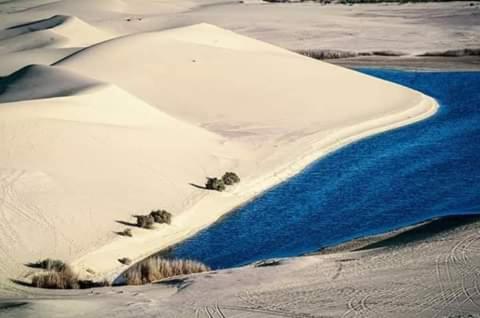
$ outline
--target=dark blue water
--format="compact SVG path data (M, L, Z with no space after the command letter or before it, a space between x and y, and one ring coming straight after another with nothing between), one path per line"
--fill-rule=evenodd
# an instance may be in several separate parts
M366 235L378 234L439 216L480 212L480 72L458 73L444 73L408 72L381 70L361 70L362 72L416 89L436 98L442 106L436 115L425 121L372 137L346 147L316 162L297 176L278 186L174 249L171 256L201 260L215 269L241 265L262 259L297 255Z

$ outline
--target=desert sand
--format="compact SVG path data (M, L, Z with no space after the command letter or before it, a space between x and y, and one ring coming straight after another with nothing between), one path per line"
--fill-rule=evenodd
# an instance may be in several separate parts
M292 49L298 38L290 41L288 36L269 37L269 32L260 34L227 24L236 22L232 17L226 25L215 19L227 10L233 15L240 4L232 2L186 1L39 1L0 1L0 114L0 233L0 286L3 297L42 293L13 284L9 279L28 280L34 272L23 264L48 257L66 260L84 277L111 280L126 267L117 261L120 256L138 260L194 234L236 207L298 172L315 160L342 146L367 136L421 120L434 114L438 106L434 100L418 92L346 69L299 55L276 45ZM133 215L159 208L165 208L174 214L172 225L158 225L152 230L133 228L132 239L116 234L134 221ZM199 188L208 176L217 176L232 169L243 178L240 184L220 193ZM310 266L326 271L334 265L314 257L292 261L292 269ZM473 9L454 3L449 7L422 5L424 12L447 9L466 15ZM151 291L160 298L176 293L176 289L151 286L143 291ZM66 308L84 310L82 301L65 299L56 309ZM467 44L475 43L478 35L474 30L461 36ZM426 42L424 50L438 49L438 42ZM248 9L263 8L263 3L244 3ZM131 295L126 288L106 293ZM245 279L255 282L258 278L253 270ZM192 308L187 306L183 315L190 318ZM333 6L329 10L345 12L343 7ZM126 299L112 297L111 301L127 303ZM243 28L255 22L246 18ZM290 23L298 20L300 13L295 13ZM48 302L45 317L52 310ZM244 36L253 36L277 45ZM35 314L40 315L43 309L35 308ZM136 305L144 307L145 298ZM292 30L296 37L303 32ZM302 12L312 10L308 4ZM98 309L93 302L88 308Z
M140 287L136 286L65 292L43 291L34 298L13 298L0 304L5 308L4 317L245 317L462 317L478 317L480 310L480 294L478 289L479 239L479 223L477 219L448 219L433 222L380 242L372 243L368 249L356 251L310 256L281 260L278 265L262 267L252 266L180 277Z
M160 249L184 239L213 222L225 213L299 171L314 160L343 145L365 136L422 119L434 113L437 105L431 98L409 89L298 55L289 51L206 24L111 38L78 18L56 15L45 20L7 30L7 42L17 39L20 47L26 37L43 46L44 33L80 39L52 41L52 46L65 48L83 41L85 48L50 65L28 65L2 79L1 137L2 187L3 191L1 253L6 262L1 269L3 277L28 278L30 270L21 264L48 257L63 259L71 263L82 274L95 279L113 279L124 267L117 260L122 257L138 260ZM172 226L162 225L153 230L133 229L133 238L120 237L116 233L133 221L133 214L147 213L156 208L165 208L174 214ZM219 175L232 169L242 176L242 184L224 193L215 193L194 186L203 184L207 176Z

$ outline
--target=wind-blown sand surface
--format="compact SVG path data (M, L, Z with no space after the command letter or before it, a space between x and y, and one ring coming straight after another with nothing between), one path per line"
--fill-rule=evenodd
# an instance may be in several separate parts
M38 292L36 298L13 298L0 303L0 311L6 317L333 317L478 317L480 310L480 294L478 288L479 253L480 243L478 218L448 219L433 222L397 236L371 245L373 249L288 259L275 266L258 267L252 266L175 278L150 285L138 287L104 288L91 291L58 292L45 290Z
M438 106L431 98L409 89L300 55L205 23L161 31L168 26L192 24L188 15L208 8L209 2L91 1L19 1L0 1L0 59L0 153L0 218L0 277L3 295L31 293L5 280L12 277L27 281L33 271L22 264L48 257L58 258L72 263L84 277L113 279L124 267L116 260L122 256L137 260L196 233L230 210L296 173L314 160L341 146L366 136L420 120L433 114ZM116 235L135 219L131 215L165 207L174 214L172 225L157 225L152 231L134 228L132 239ZM243 182L223 193L211 192L194 186L203 185L207 176L219 175L230 170L238 172ZM82 302L66 300L56 308L75 312L75 308L84 309ZM177 290L152 286L144 290L159 293L157 299ZM316 257L292 262L292 269L315 263ZM43 310L41 301L34 312L38 317ZM181 309L188 318L192 306ZM51 310L48 300L45 315ZM254 274L247 279L257 282ZM98 309L93 302L88 308Z

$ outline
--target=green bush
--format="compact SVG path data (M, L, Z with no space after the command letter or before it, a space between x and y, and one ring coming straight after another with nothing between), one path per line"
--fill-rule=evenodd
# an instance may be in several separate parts
M239 177L236 173L232 172L226 172L222 177L222 179L225 185L232 185L240 182L240 178Z
M171 224L171 220L172 214L165 210L157 210L151 212L150 215L154 220L154 222L158 223L162 223Z
M138 215L140 216L136 216L137 220L137 226L141 227L142 228L150 229L153 228L153 225L155 221L153 217L150 215Z
M220 191L220 192L225 190L226 187L224 181L221 179L214 177L216 178L207 178L207 182L205 186L207 189L212 190Z

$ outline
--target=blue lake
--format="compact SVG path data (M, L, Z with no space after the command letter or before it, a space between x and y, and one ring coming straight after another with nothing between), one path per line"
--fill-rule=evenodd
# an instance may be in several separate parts
M480 72L410 72L383 70L361 69L362 72L419 90L437 99L441 106L438 113L425 121L375 136L345 147L318 161L293 178L269 191L192 238L175 247L169 256L201 260L213 268L223 268L242 265L266 258L292 256L298 255L367 235L378 234L439 216L480 212Z

